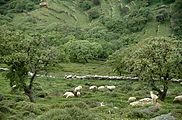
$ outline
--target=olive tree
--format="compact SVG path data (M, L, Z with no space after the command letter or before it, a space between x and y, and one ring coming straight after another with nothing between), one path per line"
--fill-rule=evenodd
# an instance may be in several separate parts
M137 44L123 50L119 51L118 51L110 57L110 62L118 73L125 73L132 74L139 77L142 80L147 80L150 85L152 89L153 90L158 92L159 94L159 99L163 101L165 99L170 81L171 79L176 78L176 79L182 77L182 47L179 41L170 38L164 37L155 37L153 38L149 38L142 41Z
M1 51L0 62L3 63L7 64L9 68L9 70L6 75L6 76L10 81L10 86L14 86L14 85L21 90L24 90L25 96L26 94L29 98L31 102L35 102L35 100L33 94L33 83L37 74L41 71L45 70L45 68L49 65L54 63L56 59L57 55L57 50L55 47L47 45L46 39L42 36L38 34L27 35L22 32L13 32L7 31L0 34L0 39L1 43L0 47ZM28 73L31 73L31 76L28 75Z

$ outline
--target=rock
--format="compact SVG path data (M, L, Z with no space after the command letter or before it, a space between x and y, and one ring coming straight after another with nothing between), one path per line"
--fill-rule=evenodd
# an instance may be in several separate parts
M171 115L171 113L167 113L169 114L164 114L151 119L149 120L176 120L174 116Z
M177 96L174 98L173 103L182 103L182 95L178 95L180 96Z
M143 113L149 114L159 111L160 107L161 106L156 105L155 106L151 106L148 108L141 110L139 111Z

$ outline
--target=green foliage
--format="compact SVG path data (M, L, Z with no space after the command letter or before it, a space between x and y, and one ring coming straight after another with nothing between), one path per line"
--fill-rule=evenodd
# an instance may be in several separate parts
M87 10L91 9L91 8L93 5L91 1L85 0L81 0L79 3L79 7L84 10L86 11Z
M100 44L96 43L90 43L89 41L85 40L73 40L69 41L69 42L65 44L65 49L66 55L67 53L71 62L79 62L83 63L88 62L89 59L93 59L98 57L102 52L102 46Z
M1 56L0 62L8 65L10 70L7 72L6 76L10 81L10 86L16 85L16 87L24 90L27 95L33 94L31 93L33 92L28 92L29 90L32 91L33 81L37 73L46 69L47 66L56 62L58 54L57 52L57 48L53 46L49 46L46 41L44 37L38 34L30 34L32 35L23 34L22 32L18 32L4 31L3 35L2 33L0 34L2 43L0 47L1 49L0 54L1 52ZM29 79L28 76L28 72L32 72L33 75ZM29 84L27 86L27 82L28 80Z
M168 9L163 8L161 9L159 9L157 15L156 16L156 20L157 22L161 22L161 23L166 21L169 20L169 14L167 10Z
M35 2L36 4L37 0L33 1L29 0L10 0L12 1L3 2L3 3L2 7L0 4L0 13L5 14L14 12L19 13L26 11L30 11L35 9L36 8L35 6Z
M98 8L93 8L91 9L87 12L90 20L93 20L100 17L100 13Z
M171 25L173 32L173 34L179 37L182 37L182 33L181 35L182 31L182 18L181 14L182 10L182 1L180 0L176 0L172 7L172 14L171 21Z
M100 0L92 0L93 4L96 5L100 5L101 1L100 3Z
M83 120L81 119L88 120L95 120L99 118L95 115L86 110L77 108L75 107L71 108L61 109L53 109L42 115L36 118L38 119L35 120L58 120L56 119L63 120Z
M141 8L137 8L129 12L129 14L124 16L122 19L105 18L102 18L102 22L108 29L108 30L119 33L123 34L124 33L126 34L134 32L138 32L142 30L145 26L151 19L151 14L149 9L142 7ZM121 9L122 11L122 8Z
M131 73L136 76L140 77L141 79L149 81L149 83L151 83L152 88L160 93L160 89L156 87L155 82L156 80L160 80L161 83L163 87L163 91L167 92L168 81L172 79L173 78L180 78L182 74L181 72L182 67L180 63L181 63L181 54L180 50L181 50L180 44L179 42L169 38L165 38L161 37L162 38L149 38L142 41L138 43L138 44L125 49L126 50L121 50L114 53L110 59L110 62L113 66L115 70L116 71L121 74L121 73L125 72L127 73Z
M176 1L174 0L162 0L163 3L166 4L174 3Z

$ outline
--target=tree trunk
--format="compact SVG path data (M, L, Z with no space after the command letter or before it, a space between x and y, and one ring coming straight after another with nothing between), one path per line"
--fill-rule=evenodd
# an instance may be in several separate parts
M164 90L163 92L159 92L159 99L162 101L164 101L166 97L167 93L168 92Z
M29 86L25 86L24 90L25 94L29 97L30 102L34 102L35 104L35 98L34 98L32 90L34 78L35 78L37 73L35 70L35 72L31 78L30 81Z
M29 87L25 87L27 88L24 88L25 96L26 94L29 98L30 102L34 102L35 104L35 99L32 92L32 89L29 89Z
M161 101L165 101L164 100L166 97L168 88L167 84L168 86L168 82L164 82L163 89L163 91L160 91L159 94L159 98Z

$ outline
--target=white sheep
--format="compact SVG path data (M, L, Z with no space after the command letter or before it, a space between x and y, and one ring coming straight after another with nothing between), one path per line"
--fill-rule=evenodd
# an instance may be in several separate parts
M129 97L128 102L132 102L136 101L136 97Z
M101 101L100 106L105 106L103 102L102 103Z
M152 99L153 103L157 103L156 102L158 98L159 97L152 92L154 91L150 91L150 95Z
M152 103L152 99L150 98L144 98L142 99L138 100L140 101L131 102L130 105L133 106L138 106L151 105Z
M96 91L97 90L97 86L91 86L90 85L89 90Z
M80 84L79 86L74 89L74 93L75 92L81 91L82 87Z
M76 96L78 97L82 95L81 94L78 90L78 92L76 92Z
M63 96L67 98L76 96L71 92L65 92Z
M117 87L115 86L107 86L106 84L106 88L111 91L112 91Z
M100 91L104 91L105 90L105 86L99 86L98 89Z
M178 95L180 96L177 96L174 98L173 103L182 103L182 95Z
M16 86L17 85L13 85L12 88L15 88Z

